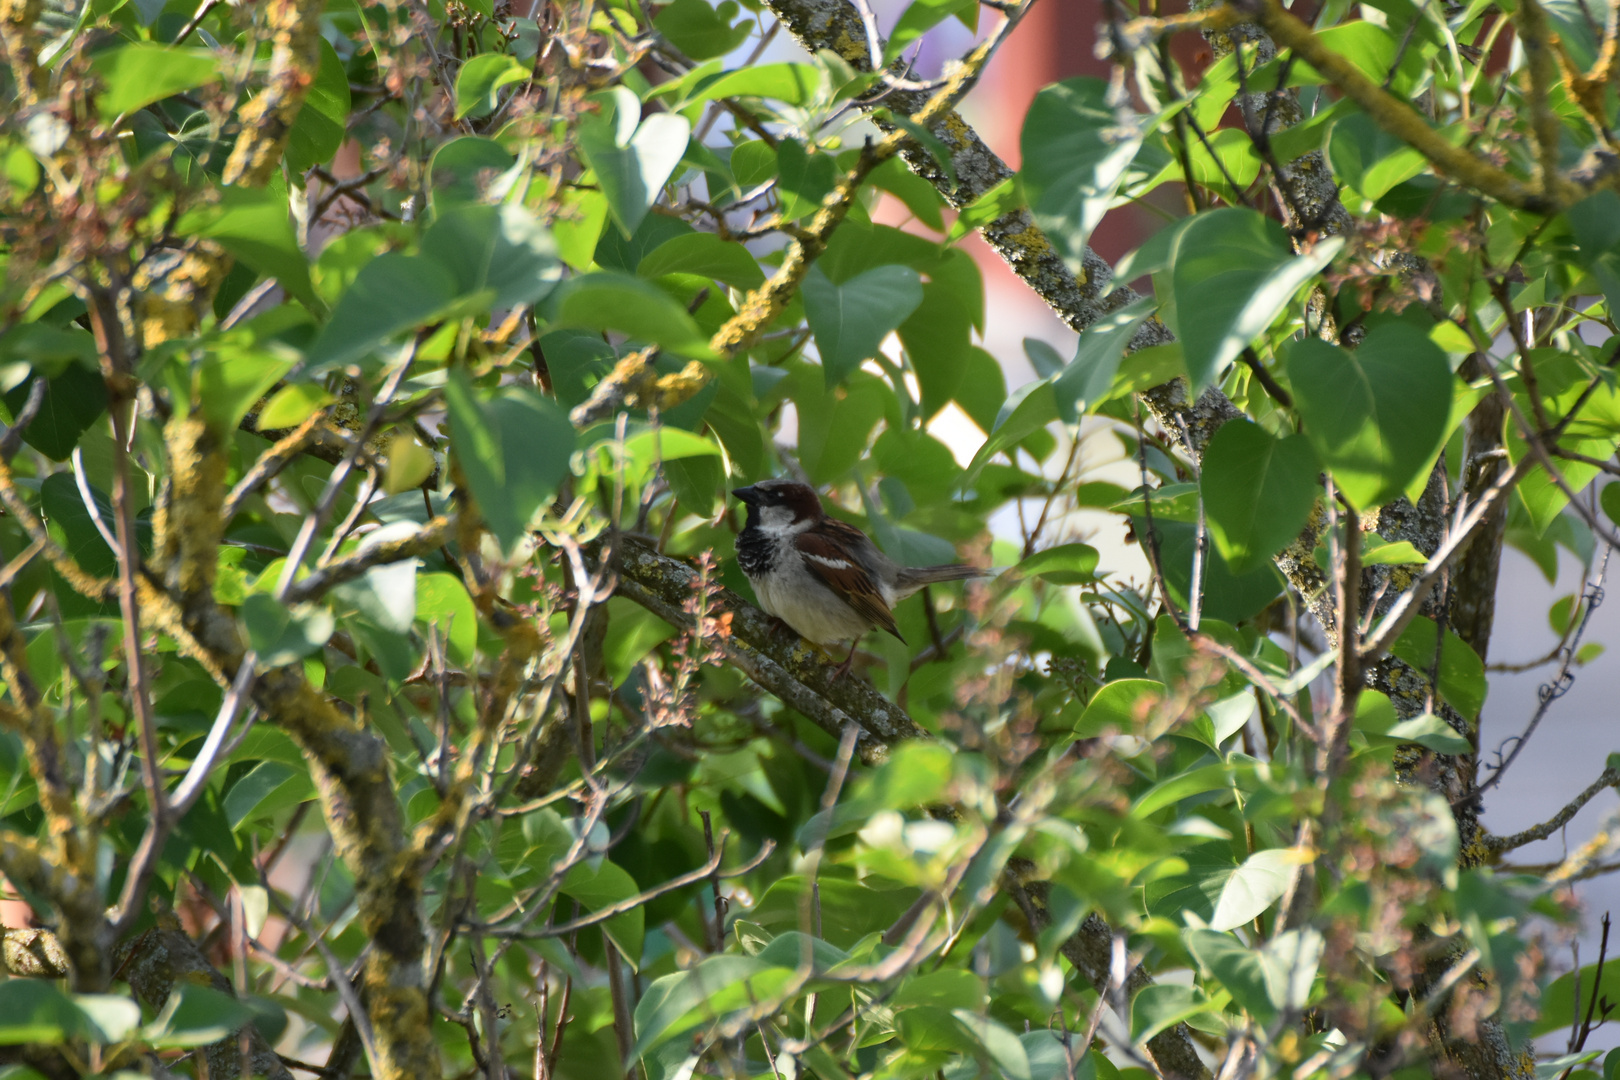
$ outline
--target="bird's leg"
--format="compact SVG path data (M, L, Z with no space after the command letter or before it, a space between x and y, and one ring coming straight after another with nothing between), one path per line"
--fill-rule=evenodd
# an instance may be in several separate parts
M851 669L853 658L859 645L859 637L852 644L848 657L834 670L830 682L837 682L846 676Z

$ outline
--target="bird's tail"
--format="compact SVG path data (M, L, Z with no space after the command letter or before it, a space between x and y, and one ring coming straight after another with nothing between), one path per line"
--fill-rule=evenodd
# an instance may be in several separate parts
M981 568L965 564L950 564L928 567L907 567L900 570L897 582L900 592L904 595L910 595L926 585L989 576L992 572Z

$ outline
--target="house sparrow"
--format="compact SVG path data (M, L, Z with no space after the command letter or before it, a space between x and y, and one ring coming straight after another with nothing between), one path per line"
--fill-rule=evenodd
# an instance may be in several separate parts
M814 644L824 646L850 639L850 654L834 674L835 679L848 673L859 638L875 626L902 640L892 613L894 605L929 584L982 576L985 572L969 565L947 565L917 568L899 566L881 552L860 529L826 515L816 491L807 485L786 479L771 479L731 492L747 506L747 522L736 543L738 563L752 585L761 606Z

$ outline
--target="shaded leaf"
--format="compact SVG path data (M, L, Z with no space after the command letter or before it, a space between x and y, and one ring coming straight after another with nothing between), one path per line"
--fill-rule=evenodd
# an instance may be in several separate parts
M453 368L445 385L453 449L486 524L505 549L510 550L526 530L533 515L553 495L567 472L574 445L574 429L559 406L531 389L515 386L503 387L489 400L480 400L462 368Z
M292 610L265 592L253 592L246 597L238 611L246 630L251 647L257 652L260 666L266 670L294 663L320 649L331 636L335 628L335 621L327 608L316 605L304 605Z
M923 291L917 272L908 267L896 265L875 267L841 284L835 284L813 264L801 286L807 318L821 357L828 389L843 381L860 364L877 353L884 338L922 303Z
M1081 270L1088 238L1104 214L1119 183L1141 144L1141 135L1130 109L1117 109L1108 102L1108 82L1091 76L1069 79L1040 90L1026 114L1020 140L1023 165L1019 178L1034 220L1054 243L1072 271Z
M1287 372L1307 436L1348 500L1359 509L1370 509L1402 494L1417 480L1426 476L1445 438L1453 378L1445 353L1421 332L1405 322L1386 322L1372 329L1354 353L1308 337L1294 343L1288 353Z
M1308 440L1298 435L1277 439L1256 424L1240 421L1223 425L1210 441L1201 464L1200 483L1210 534L1230 567L1239 574L1257 566L1298 537L1320 493L1317 460Z
M1216 380L1222 368L1233 361L1271 322L1301 286L1322 269L1343 246L1341 237L1321 241L1307 255L1295 256L1280 225L1250 209L1224 208L1199 214L1176 232L1171 257L1171 279L1175 302L1174 328L1181 343L1186 370L1196 396Z

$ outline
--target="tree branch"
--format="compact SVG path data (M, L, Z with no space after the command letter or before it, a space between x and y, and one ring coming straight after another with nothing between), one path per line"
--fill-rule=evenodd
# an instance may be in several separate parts
M1483 838L1484 845L1493 853L1506 852L1549 837L1564 827L1592 798L1605 789L1620 786L1620 770L1610 766L1595 781L1546 821L1508 837L1488 836Z

